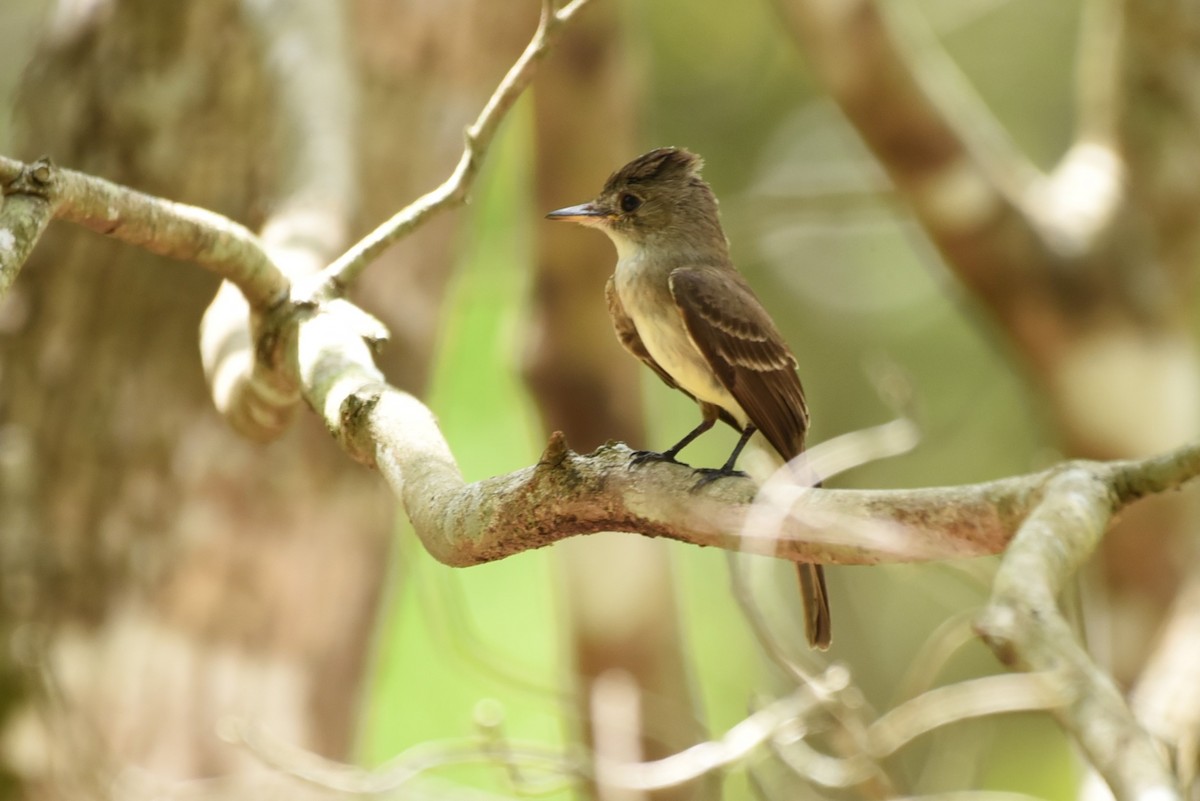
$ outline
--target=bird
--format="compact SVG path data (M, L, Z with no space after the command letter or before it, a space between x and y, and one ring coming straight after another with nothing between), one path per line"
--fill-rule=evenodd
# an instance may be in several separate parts
M670 387L686 393L700 406L701 423L665 452L635 451L631 466L650 461L677 462L678 452L721 420L736 429L741 437L722 468L702 468L699 485L727 476L746 474L736 470L737 458L757 431L782 460L789 461L804 451L810 416L795 357L764 307L733 262L719 216L718 199L700 173L704 160L686 148L661 147L642 154L611 174L594 200L548 212L547 219L577 223L603 231L617 248L617 265L605 288L608 307L619 342ZM810 646L823 650L831 643L831 620L824 571L820 564L797 563L801 592L805 607L805 631Z

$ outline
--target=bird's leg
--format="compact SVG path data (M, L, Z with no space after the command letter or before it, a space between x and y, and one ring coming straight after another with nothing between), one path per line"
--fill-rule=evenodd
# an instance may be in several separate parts
M705 418L699 425L668 450L660 452L644 450L634 451L630 463L630 467L640 465L646 462L654 461L667 462L678 464L683 464L675 458L680 451L702 434L712 428L716 418L710 419Z
M756 431L756 426L748 424L742 433L730 456L721 468L699 468L694 471L702 476L693 487L693 491L697 490L718 479L732 476L741 477L748 477L746 472L735 469L736 462L745 446Z

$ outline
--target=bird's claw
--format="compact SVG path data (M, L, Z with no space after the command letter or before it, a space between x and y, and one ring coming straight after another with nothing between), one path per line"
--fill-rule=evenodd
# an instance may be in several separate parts
M698 468L693 471L701 477L692 488L693 492L697 491L711 483L723 478L734 477L743 478L747 478L748 474L744 471L726 467L720 468Z
M668 453L643 450L633 451L629 464L629 469L650 462L663 462L688 466L676 459L673 454Z

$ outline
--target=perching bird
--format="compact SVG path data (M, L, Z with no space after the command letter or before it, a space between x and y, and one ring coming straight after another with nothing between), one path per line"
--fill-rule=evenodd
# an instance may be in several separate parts
M685 149L660 148L640 156L611 175L598 196L592 202L552 211L547 218L573 221L602 230L615 244L618 256L617 269L605 288L610 312L620 342L671 387L685 392L699 404L703 422L665 453L637 452L634 461L661 460L674 462L679 451L721 419L741 432L741 438L722 468L702 470L704 481L738 473L734 467L742 449L757 430L785 461L803 452L809 415L795 360L765 309L731 261L714 194L699 174L703 160ZM825 650L831 640L831 621L822 565L798 564L807 635L811 645Z

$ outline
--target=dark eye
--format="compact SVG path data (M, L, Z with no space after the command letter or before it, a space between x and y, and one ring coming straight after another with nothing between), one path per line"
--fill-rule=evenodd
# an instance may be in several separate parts
M625 213L630 213L639 208L642 202L640 198L630 193L623 193L619 200L620 207Z

